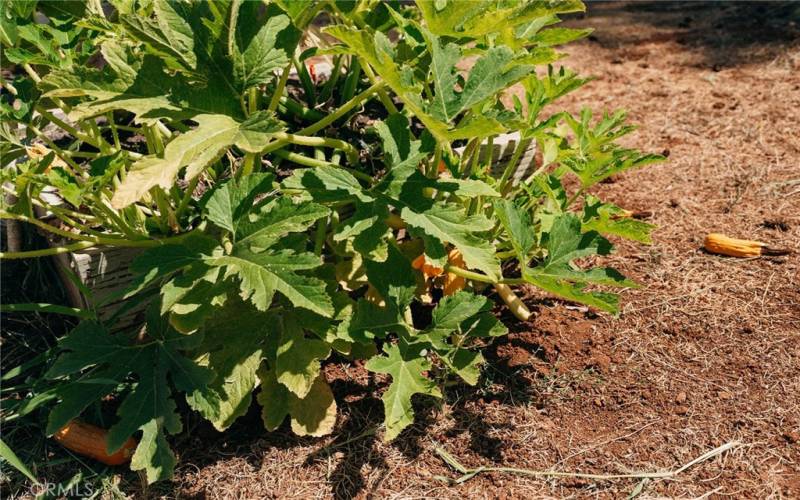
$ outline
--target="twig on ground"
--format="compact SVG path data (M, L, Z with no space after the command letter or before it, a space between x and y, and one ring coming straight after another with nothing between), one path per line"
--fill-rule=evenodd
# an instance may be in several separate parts
M668 479L676 476L691 467L712 458L741 445L738 441L731 441L702 455L674 470L663 472L644 472L620 474L601 474L579 473L559 471L547 471L504 467L482 466L471 469L466 468L453 456L437 444L434 448L435 452L451 467L462 475L456 479L440 478L452 484L460 484L481 473L488 472L499 472L538 477L562 477L591 479L601 481L619 479Z

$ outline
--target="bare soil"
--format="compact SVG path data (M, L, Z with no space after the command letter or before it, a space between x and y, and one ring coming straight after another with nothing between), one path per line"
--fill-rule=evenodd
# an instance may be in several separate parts
M370 377L361 364L332 363L325 369L339 400L340 414L336 432L327 439L297 438L287 429L265 434L255 408L223 436L197 422L175 442L180 458L176 481L143 492L138 484L127 485L142 495L190 498L357 498L379 497L494 498L622 498L638 491L641 497L800 498L800 25L787 16L798 7L781 3L635 2L590 4L587 16L570 20L568 25L596 27L594 35L568 49L567 67L598 77L564 104L570 109L626 108L641 128L628 142L632 146L669 155L669 162L618 177L595 192L629 209L652 212L651 222L660 226L650 247L622 242L611 263L641 282L643 288L624 293L622 312L616 319L545 297L532 290L525 299L536 314L527 325L506 318L514 333L490 349L484 379L479 388L452 387L443 405L419 400L417 423L392 444L382 443L380 395L386 382ZM646 481L539 478L496 472L479 474L457 486L441 480L458 476L433 450L440 445L468 467L483 465L602 473L671 470L731 440L742 443L731 451L681 472L675 479ZM796 251L787 257L738 259L710 255L699 249L708 231L759 240Z

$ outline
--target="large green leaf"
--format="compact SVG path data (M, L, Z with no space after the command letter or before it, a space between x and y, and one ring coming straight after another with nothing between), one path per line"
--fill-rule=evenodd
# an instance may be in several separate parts
M305 231L318 220L328 215L330 211L324 206L308 202L295 203L291 198L281 197L264 205L239 223L235 235L237 244L242 247L263 249L271 246L289 233Z
M253 208L254 201L257 196L271 191L274 175L267 173L253 173L240 179L234 178L217 185L205 204L208 219L218 226L235 234L240 222Z
M400 344L385 344L383 348L385 356L377 356L372 358L367 362L366 367L369 371L391 375L392 381L388 389L382 396L385 411L386 441L392 440L405 428L413 422L414 416L411 397L415 394L423 394L436 397L442 397L441 391L435 383L426 377L424 373L433 368L431 364L421 353L424 344L407 345L402 340Z
M486 298L462 290L453 295L444 298L433 311L431 325L415 337L420 340L428 342L444 364L470 385L475 385L480 375L480 366L484 360L479 351L470 348L469 340L473 338L501 336L508 331L494 316L491 311L492 303Z
M431 74L436 92L431 101L430 110L434 116L446 122L453 120L460 110L460 99L455 90L458 81L457 64L461 57L461 49L457 43L448 43L443 46L439 38L429 33L427 39L432 56L431 67Z
M493 47L477 60L471 69L461 92L455 90L458 81L457 64L461 56L461 51L457 43L450 43L442 47L440 39L428 32L427 37L432 57L431 68L435 92L428 109L436 118L446 122L451 122L463 111L504 90L533 71L533 66L512 64L514 53L506 46Z
M290 18L273 5L261 12L262 8L260 2L247 1L241 3L241 7L235 15L236 21L235 43L232 48L232 53L234 74L243 91L253 86L268 83L273 77L276 70L282 69L290 62L301 34L291 23Z
M241 246L236 246L232 254L208 259L208 264L216 266L227 266L226 276L234 276L241 281L242 297L251 301L260 311L265 311L270 307L275 293L279 292L291 301L294 306L305 308L327 317L334 313L331 300L325 289L325 283L317 278L300 275L295 272L316 268L322 263L320 258L310 253L297 254L290 250L271 251L259 253L255 253Z
M650 234L656 226L634 219L626 214L624 210L610 203L605 203L591 195L586 195L582 223L583 231L594 231L604 234L612 234L643 243L648 244L652 243Z
M150 341L137 344L125 338L111 335L98 323L84 322L64 338L58 345L64 351L45 375L52 379L71 376L59 392L60 403L51 411L47 433L52 434L81 413L87 406L123 383L130 373L136 374L137 381L118 409L119 421L110 428L107 443L108 452L112 453L121 448L128 438L140 429L143 433L132 460L133 470L145 470L149 483L171 477L175 459L166 442L165 435L179 432L182 427L171 393L170 380L179 391L188 393L207 385L214 375L210 371L182 355L178 351L191 347L198 337L180 335L169 327L159 315L158 305L149 307L146 333Z
M186 397L189 404L213 424L216 429L222 431L226 429L239 417L245 414L250 405L253 391L257 383L257 371L263 358L264 343L269 335L278 335L278 329L273 327L275 317L255 310L252 306L237 300L219 310L207 320L203 327L203 343L196 348L199 364L209 367L215 374L214 380L205 386L198 388Z
M220 81L215 79L203 82L193 82L181 74L170 74L163 61L154 56L146 55L141 62L132 61L127 68L110 65L102 70L80 67L52 72L43 79L40 86L48 97L90 97L96 100L79 103L70 111L69 118L78 121L115 110L123 110L134 114L137 122L150 123L159 118L180 119L190 118L199 114L223 114L239 119L243 117L238 99L225 89L219 87Z
M510 52L506 49L493 50L479 61L465 85L464 93L457 94L445 85L455 82L454 75L447 76L444 65L452 62L454 53L450 51L439 55L434 71L442 79L438 82L444 87L438 89L442 97L432 105L423 100L422 83L414 78L414 68L398 65L396 51L387 37L382 32L373 32L368 29L359 30L342 26L327 27L327 32L343 42L355 53L369 63L398 97L403 101L406 111L413 113L433 136L444 142L499 133L505 130L498 120L486 114L473 115L467 122L452 129L446 118L487 98L502 89L497 87L501 82L509 82L521 78L532 69L510 64ZM502 63L500 71L492 65Z
M302 190L308 193L316 202L331 202L347 200L353 198L363 202L368 202L374 200L365 191L356 178L345 170L329 166L322 166L312 169L296 169L291 176L284 180L283 185L284 189L293 190Z
M341 328L346 336L362 343L372 342L376 338L384 338L388 333L410 332L411 328L404 320L402 312L391 302L383 306L377 305L365 299L359 299L351 319L342 323Z
M420 10L427 27L436 34L458 38L477 38L502 31L539 18L544 18L560 13L584 11L585 8L580 0L529 0L510 2L499 2L495 0L472 0L468 2L457 0L417 0L416 3Z
M181 333L191 333L201 328L210 316L220 307L224 306L229 296L233 296L236 290L235 285L231 280L222 279L222 269L209 266L204 262L198 262L187 267L181 273L162 285L161 290L162 303L161 310L162 314L168 315L170 324Z
M565 298L590 305L611 312L616 313L617 295L600 292L587 292L583 290L588 283L594 284L627 287L637 286L612 268L594 268L587 271L582 270L573 264L573 260L593 255L607 255L611 250L611 243L594 231L582 233L580 220L573 214L563 214L556 217L547 236L546 246L548 255L544 261L534 268L524 268L522 274L527 281L545 290Z
M198 234L190 234L183 239L182 244L172 244L159 246L147 249L134 259L129 270L134 274L134 279L126 290L125 299L130 297L156 281L169 275L185 267L201 263L205 257L223 251L215 240L204 235Z
M422 92L422 85L417 82L410 80L410 73L403 70L395 63L396 55L388 38L382 32L373 32L340 26L326 28L328 33L345 43L349 48L371 65L392 90L404 103L407 109L420 119L434 136L446 140L448 126L425 112L420 96Z
M16 454L4 441L0 440L0 457L10 465L29 479L32 483L38 484L37 478L25 464Z
M134 37L145 42L155 52L162 56L173 60L188 70L194 70L197 66L197 58L194 52L194 37L192 27L175 9L175 4L167 0L154 0L153 5L155 17L147 17L137 14L120 16L120 20L123 25Z
M243 122L239 122L226 115L199 115L193 118L199 124L196 128L179 136L167 144L163 157L149 156L137 161L112 197L112 207L123 208L139 200L155 185L170 190L181 168L186 168L185 178L189 180L200 174L203 170L219 158L226 150L234 145L247 152L255 153L263 149L276 132L282 130L283 126L270 114L262 112Z
M401 311L413 301L417 285L410 262L394 245L390 245L388 251L388 257L385 262L366 261L365 266L369 281L385 300L390 301Z
M409 226L416 228L443 244L449 243L455 246L461 253L467 266L473 269L478 269L492 278L496 278L500 275L499 262L495 256L493 244L479 234L492 229L493 224L482 215L467 216L463 209L452 205L436 204L429 209L419 213L407 208L402 209L401 217Z
M536 243L536 235L532 226L529 214L515 205L513 201L508 199L503 199L494 202L494 209L520 262L523 266L527 264L527 258Z

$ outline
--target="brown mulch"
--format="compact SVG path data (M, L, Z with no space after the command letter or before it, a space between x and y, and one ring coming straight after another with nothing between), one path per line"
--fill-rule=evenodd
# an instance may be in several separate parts
M480 388L452 387L443 405L419 400L417 423L391 445L369 431L382 422L381 384L358 364L338 363L325 368L340 402L339 422L334 435L325 439L296 438L286 429L266 434L260 426L257 407L223 436L198 425L175 444L181 459L175 483L155 486L147 495L192 498L436 497L441 498L623 498L642 485L641 497L800 498L800 101L800 26L785 15L785 3L591 3L586 18L570 20L569 25L597 27L593 36L569 48L565 65L598 78L569 98L567 108L626 108L640 128L627 143L641 149L669 154L669 162L616 178L595 192L629 209L652 212L651 222L660 226L650 247L622 242L611 262L644 286L624 294L621 316L613 319L530 292L527 301L537 314L527 325L510 322L513 334L487 351L489 362ZM456 476L433 451L437 443L471 467L482 465L604 473L673 469L730 440L742 446L680 473L675 479L647 481L534 478L487 472L453 487L439 478ZM795 254L778 258L737 259L714 256L699 250L705 233L714 231L794 249Z

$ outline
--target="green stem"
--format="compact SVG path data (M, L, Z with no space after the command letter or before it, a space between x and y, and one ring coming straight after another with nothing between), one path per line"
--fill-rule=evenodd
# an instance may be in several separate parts
M38 219L19 214L10 213L4 210L0 210L0 219L7 219L16 220L34 225L56 235L73 240L98 242L98 238L93 236L89 236L73 233L51 225L44 222Z
M171 209L167 194L160 186L156 186L151 189L151 193L156 201L160 216L158 220L161 231L165 234L169 233L170 228L177 228L177 223Z
M316 230L314 252L316 256L321 256L325 241L327 233L328 223L327 217L318 221Z
M343 54L336 57L334 65L329 78L325 83L319 94L319 102L322 103L326 102L330 97L335 86L341 74L341 65L344 58Z
M372 177L362 172L325 161L318 160L301 155L297 153L290 152L283 150L275 150L275 155L292 162L302 165L312 167L330 167L345 170L355 177L369 183L373 181Z
M442 157L442 149L441 144L437 142L432 163L429 167L427 171L427 177L432 178L438 177L438 167Z
M284 133L276 133L275 137L293 144L305 146L319 147L320 146L343 150L347 157L349 163L354 166L358 164L359 153L357 149L350 144L342 140L322 137L300 135Z
M106 154L110 154L114 151L114 147L103 137L100 128L93 119L89 121L88 126L91 133L94 137L98 144L98 148L102 153Z
M377 90L379 98L390 114L394 114L398 113L398 110L392 101L385 89L381 88ZM368 64L364 64L363 67L364 72L372 83L374 85L379 82L375 74Z
M351 55L349 58L349 63L348 72L341 90L338 103L343 104L350 100L354 96L356 89L362 70L360 60L356 57Z
M459 171L459 175L463 175L466 170L475 148L478 143L478 138L474 138L469 141L465 147L462 155L460 159Z
M41 82L41 78L38 74L32 67L29 63L24 63L22 66L24 70L37 85ZM50 98L59 108L68 113L72 108L59 98Z
M63 254L89 248L96 246L95 242L82 241L69 245L63 246L31 251L15 252L0 252L0 260L35 258Z
M159 120L158 119L155 123L157 129L164 137L168 139L172 137L173 136L173 132L163 123ZM159 136L159 140L161 140L160 138ZM163 143L162 146L163 148Z
M313 108L316 104L316 95L315 88L304 62L300 62L296 56L292 60L304 91L307 105Z
M289 97L284 96L280 98L280 103L278 110L282 113L289 113L304 120L311 121L316 121L320 120L326 116L325 114L315 109L311 109Z
M18 95L18 91L15 87L0 76L0 82L2 83L2 87L6 89L11 95L16 96Z
M185 190L184 194L176 211L176 218L179 222L182 219L192 199L193 193L196 187L199 182L201 176L199 174L190 180Z
M572 197L570 197L566 204L566 208L569 208L584 192L584 188L582 187L576 191Z
M85 158L94 159L99 157L102 153L97 152L91 153L93 152L77 151L64 151L65 154L72 158Z
M165 147L162 136L162 132L160 128L156 125L154 126L148 126L147 128L149 131L153 142L152 147L151 154L162 155ZM163 127L163 124L160 125Z
M0 219L10 219L17 220L34 225L51 233L64 238L97 244L115 246L152 246L151 240L145 239L130 239L111 236L86 235L73 233L51 225L44 222L39 219L17 214L10 213L0 209Z
M253 153L246 153L242 162L242 166L237 175L237 178L241 178L249 175L253 173L255 161L257 155Z
M41 82L41 78L32 67L29 63L24 63L22 66L23 68L28 74L34 82L34 83L38 84Z
M69 155L60 148L48 137L42 131L32 124L28 124L27 127L31 131L51 149L60 158L67 164L75 177L79 180L84 176L80 175L84 172L79 165L73 161Z
M465 172L463 177L468 177L472 175L475 171L480 160L481 152L481 146L483 139L479 137L475 146L470 163L469 170Z
M384 87L385 83L380 80L368 88L345 103L335 111L319 121L297 132L297 135L311 135L323 129L348 113L354 108L370 97L370 96Z
M258 87L251 87L248 92L248 110L251 115L256 112L257 112L258 108Z
M86 135L79 131L74 127L68 124L52 114L49 111L37 106L36 110L41 115L76 138L93 146L99 149L102 149L100 143L94 138Z
M89 241L80 241L70 245L61 246L38 250L21 252L0 252L0 259L19 259L41 257L63 254L94 247L100 245L134 248L151 248L167 244L178 244L194 232L188 232L175 236L161 239L131 240L110 238L106 241L95 242Z
M509 251L504 251L496 252L495 255L498 259L504 259L516 256L516 251L512 250L507 250Z
M20 304L0 304L0 311L5 313L22 312L27 312L50 313L74 316L84 319L90 319L94 317L93 313L84 309L73 308L55 304L37 303L24 303Z
M136 238L140 237L116 212L107 202L99 193L95 198L94 208L104 214L108 220L103 223L108 226L109 222L115 225L118 230L129 237Z
M448 263L444 265L444 270L449 273L468 279L485 283L494 284L516 285L525 283L525 280L521 278L516 278L496 280L484 274L478 273L461 268Z
M106 153L111 146L103 139L101 134L100 134L96 124L92 119L85 122L88 127L90 132L95 135L95 139L99 143L95 147ZM41 78L31 66L31 65L25 62L22 66L25 71L37 85L41 82ZM60 99L54 97L50 99L63 111L68 114L71 110L71 106Z
M527 150L532 141L531 139L522 139L522 137L504 171L499 182L499 191L501 194L505 194L512 176L515 171L523 153Z
M290 72L292 66L292 62L289 62L282 72L280 79L277 85L268 107L268 111L273 112L277 109L279 103L288 80Z

